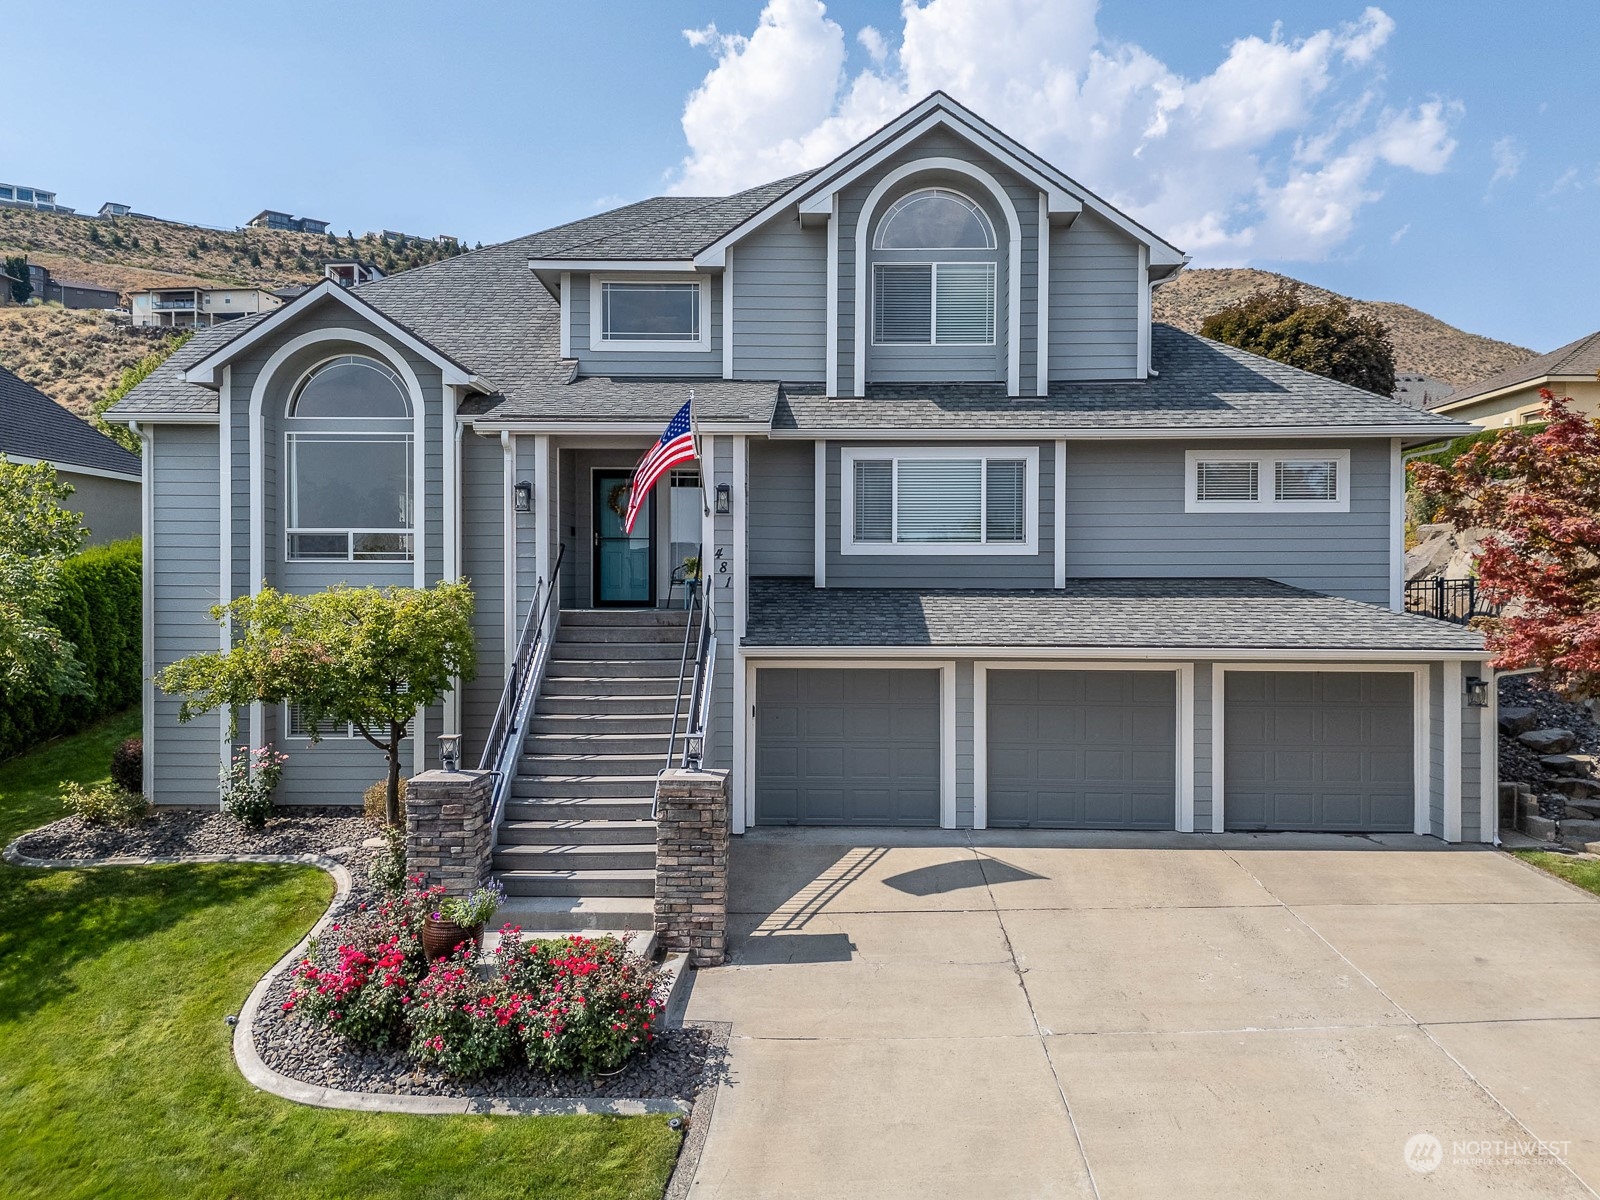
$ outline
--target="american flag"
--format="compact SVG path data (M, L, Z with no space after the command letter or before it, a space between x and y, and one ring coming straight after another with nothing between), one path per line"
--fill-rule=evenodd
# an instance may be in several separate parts
M637 516L652 488L661 476L678 464L694 460L697 456L692 423L692 394L670 422L656 444L644 455L636 466L633 474L624 525L625 532L631 534Z

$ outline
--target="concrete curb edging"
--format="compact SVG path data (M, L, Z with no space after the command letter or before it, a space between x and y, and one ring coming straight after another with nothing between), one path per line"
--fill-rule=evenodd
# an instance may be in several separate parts
M261 1090L293 1102L310 1106L353 1111L401 1113L417 1115L473 1114L484 1115L576 1115L595 1114L631 1116L665 1113L680 1115L691 1112L691 1104L677 1099L639 1099L425 1096L347 1091L304 1083L275 1071L261 1059L254 1045L253 1025L269 989L282 973L294 966L314 939L330 924L352 889L353 881L345 865L323 854L266 855L119 856L91 859L50 859L28 856L19 849L26 833L8 843L0 857L14 867L53 869L81 869L101 867L227 863L316 866L329 874L335 881L335 893L326 910L305 936L270 968L248 995L233 1032L234 1061L247 1082Z

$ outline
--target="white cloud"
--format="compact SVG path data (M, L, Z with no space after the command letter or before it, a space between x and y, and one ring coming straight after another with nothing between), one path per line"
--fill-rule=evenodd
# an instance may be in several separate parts
M727 35L712 26L685 33L716 62L685 104L683 124L690 151L673 182L676 191L693 194L733 191L821 164L937 88L944 90L1197 256L1216 262L1256 258L1321 259L1351 235L1362 208L1381 196L1386 170L1438 173L1451 161L1460 106L1438 98L1399 108L1384 105L1381 54L1396 25L1380 8L1367 7L1356 20L1291 39L1280 29L1238 37L1207 75L1186 78L1140 47L1106 40L1096 25L1097 0L902 0L900 30L860 29L852 56L845 31L818 0L769 0L752 35Z
M1490 149L1495 168L1489 182L1490 189L1497 183L1514 179L1519 172L1524 158L1524 152L1514 137L1506 136L1495 141Z
M1391 245L1397 245L1409 232L1411 228L1411 223L1406 224L1396 229L1390 236L1389 240Z

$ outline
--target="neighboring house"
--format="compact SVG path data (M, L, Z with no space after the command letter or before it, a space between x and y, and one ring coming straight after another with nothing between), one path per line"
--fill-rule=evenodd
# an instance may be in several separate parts
M58 478L76 489L67 506L83 513L92 545L141 534L141 460L8 370L0 367L0 451L12 462L28 463L47 462L55 467Z
M249 287L227 288L182 287L153 289L130 293L130 312L134 326L206 327L278 308L284 302L277 294L261 288Z
M73 208L63 206L56 204L56 194L50 191L21 185L0 183L0 205L33 208L38 210L70 214L74 212Z
M12 305L16 303L13 289L15 285L24 282L0 270L0 307Z
M105 202L100 208L97 215L102 218L127 217L131 212L131 205L117 202Z
M346 287L351 287L385 278L385 273L374 264L366 263L358 258L329 260L325 265L324 277Z
M1401 373L1396 375L1396 385L1392 394L1394 399L1415 408L1428 409L1451 395L1454 390L1453 384L1416 373Z
M57 303L69 309L115 309L121 307L121 295L117 290L88 283L56 279L45 266L29 262L28 267L29 281L33 289L30 299L45 303Z
M147 674L219 642L208 606L265 584L297 590L469 578L477 598L479 678L415 720L408 763L433 765L439 734L459 731L477 763L526 621L553 588L552 650L528 735L500 760L510 797L495 862L512 892L546 898L550 920L585 896L634 897L648 920L653 777L665 763L683 638L683 559L704 563L714 621L703 762L731 773L733 831L759 824L1430 833L1453 842L1495 838L1495 732L1480 634L1403 612L1403 453L1472 427L1150 321L1151 289L1182 270L1182 252L939 92L823 167L723 198L661 196L348 290L326 281L272 313L199 334L112 411L144 437L150 479ZM240 715L240 737L289 751L280 799L293 803L357 802L381 759L341 729L313 748L293 711L263 705ZM228 718L176 724L177 699L150 691L145 705L148 788L160 803L213 803ZM629 473L692 391L702 458L663 482L631 536L620 527Z
M305 217L297 217L287 213L274 210L263 210L247 222L248 227L317 234L326 234L329 222Z
M1543 387L1574 400L1576 409L1590 417L1600 417L1600 332L1596 332L1462 389L1431 405L1432 411L1489 429L1541 420L1544 405L1538 394Z

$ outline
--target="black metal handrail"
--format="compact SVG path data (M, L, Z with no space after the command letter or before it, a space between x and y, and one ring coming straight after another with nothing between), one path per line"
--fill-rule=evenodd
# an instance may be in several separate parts
M690 616L686 629L665 768L699 769L703 761L709 717L709 696L715 663L716 643L714 609L708 597L702 598L697 594L691 603ZM691 640L695 648L692 675L688 672ZM701 611L698 627L692 617L696 603ZM683 725L680 750L680 718ZM686 675L689 690L685 696Z
M1451 579L1442 577L1409 581L1405 586L1405 608L1408 612L1458 624L1467 624L1476 616L1499 616L1500 606L1491 604L1480 595L1476 578Z
M684 696L684 679L688 671L691 642L697 640L698 627L694 616L700 604L699 590L691 590L677 680L676 694L669 735L669 742L666 755L666 765L669 769L675 764ZM698 670L698 645L696 645L697 655L696 666Z
M538 659L549 643L546 628L550 607L559 593L559 575L565 551L564 543L558 549L549 580L539 580L519 637L516 651L508 668L501 696L479 764L479 769L496 773L491 824L498 827L519 747L518 743L538 680Z

